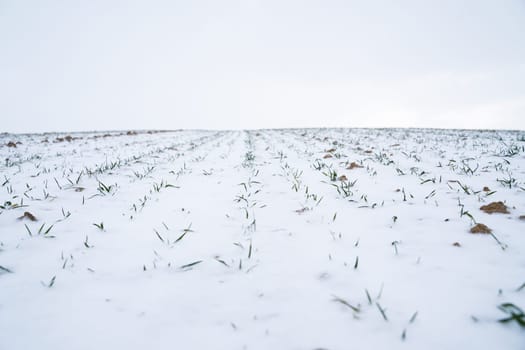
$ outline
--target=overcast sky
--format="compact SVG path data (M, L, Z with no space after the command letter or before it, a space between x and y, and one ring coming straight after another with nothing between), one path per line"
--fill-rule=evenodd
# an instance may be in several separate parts
M46 1L0 0L0 131L25 132L83 130L204 128L209 129L335 126L485 128L525 129L525 0L493 1L285 1L108 1Z

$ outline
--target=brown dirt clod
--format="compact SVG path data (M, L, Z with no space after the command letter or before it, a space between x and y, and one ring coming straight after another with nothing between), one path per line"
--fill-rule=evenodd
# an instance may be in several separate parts
M454 242L452 245L456 247L461 247L461 244L458 242Z
M348 181L348 178L344 175L342 175L338 177L338 180L341 181Z
M503 202L499 201L500 202L493 202L487 205L481 206L480 209L481 210L489 214L496 213L509 213L507 207Z
M480 233L484 234L488 234L492 232L492 230L488 227L485 225L481 223L478 223L470 229L470 233L476 234Z
M350 170L356 168L363 168L363 166L358 164L359 163L353 162L352 162L345 168Z
M484 186L483 189L484 192L490 192L490 188L486 186Z
M332 155L328 153L323 156L324 159L331 158L332 158Z
M525 221L525 215L521 215L520 214L519 219Z
M36 217L31 213L27 211L17 219L22 220L25 218L29 219L31 221L37 221Z
M17 146L15 142L11 141L10 140L7 144L6 143L7 147L12 147L16 148Z

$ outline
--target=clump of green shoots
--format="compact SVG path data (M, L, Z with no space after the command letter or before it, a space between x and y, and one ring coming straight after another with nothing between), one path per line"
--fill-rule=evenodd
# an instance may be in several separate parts
M54 286L56 279L56 275L51 278L51 280L47 283L41 282L44 287L50 288Z
M54 225L50 225L46 230L45 227L45 223L43 223L39 228L37 232L38 236L39 235L43 234L44 237L49 238L55 238L55 236L49 235L50 232ZM30 237L31 236L32 238L33 234L32 231L31 231L27 225L28 224L24 224L25 227Z
M105 230L104 225L104 223L102 222L98 223L94 223L92 224L100 230L103 231Z
M107 185L100 181L98 181L98 185L97 189L100 195L104 196L115 192L116 185Z
M514 304L510 303L503 303L497 307L508 316L497 321L503 323L507 323L514 322L523 328L525 328L525 314L523 310Z

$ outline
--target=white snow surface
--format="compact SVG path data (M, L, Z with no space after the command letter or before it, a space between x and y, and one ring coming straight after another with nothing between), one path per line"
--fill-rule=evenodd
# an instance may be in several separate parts
M414 129L292 129L288 130L130 132L0 135L0 349L396 349L525 349L525 331L516 320L498 322L509 315L497 307L508 302L525 309L525 219L525 162L525 133L517 131L481 131ZM509 212L486 214L479 207L502 200ZM489 226L494 234L471 234L470 229L476 222ZM37 221L22 216L29 211ZM347 168L352 162L363 167Z

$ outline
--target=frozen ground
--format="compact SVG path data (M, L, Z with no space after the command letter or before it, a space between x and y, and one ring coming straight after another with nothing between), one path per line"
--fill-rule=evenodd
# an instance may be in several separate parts
M217 132L197 131L23 135L0 134L0 349L491 349L525 349L524 316L506 302L525 309L525 219L525 167L525 132L415 130L309 129L291 130ZM484 213L479 207L502 200L509 213ZM476 222L492 228L492 234L470 234Z

